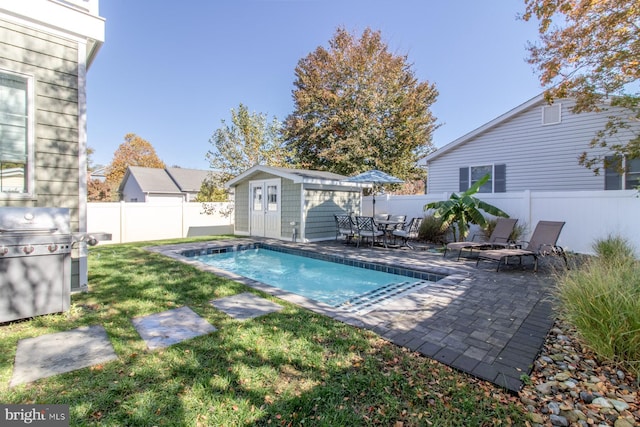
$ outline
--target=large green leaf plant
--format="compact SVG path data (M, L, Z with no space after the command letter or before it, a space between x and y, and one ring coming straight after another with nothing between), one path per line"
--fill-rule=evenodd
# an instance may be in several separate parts
M424 206L424 210L435 210L434 217L441 218L443 224L443 228L451 227L455 241L464 241L469 234L470 224L475 224L484 229L488 223L482 212L483 211L493 216L506 217L510 216L498 208L483 201L473 196L479 191L479 188L489 180L490 175L488 174L475 183L467 190L461 193L453 193L448 200L433 202L429 203Z

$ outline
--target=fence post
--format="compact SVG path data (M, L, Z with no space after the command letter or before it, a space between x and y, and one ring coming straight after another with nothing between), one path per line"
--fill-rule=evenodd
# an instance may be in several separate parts
M120 231L120 242L118 243L125 243L126 241L126 225L125 227L126 220L126 216L125 212L126 208L126 202L122 199L119 206L120 210L119 214L120 224L119 223Z

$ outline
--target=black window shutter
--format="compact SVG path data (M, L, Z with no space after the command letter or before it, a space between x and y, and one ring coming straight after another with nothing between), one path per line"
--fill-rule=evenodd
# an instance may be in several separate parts
M501 164L497 165L494 165L494 192L499 193L506 192L506 164Z
M619 172L621 158L618 156L606 156L604 164L605 168L605 174L604 180L605 190L618 190L622 189L622 176Z
M459 169L459 192L463 192L470 188L469 187L469 169L468 167L464 167Z

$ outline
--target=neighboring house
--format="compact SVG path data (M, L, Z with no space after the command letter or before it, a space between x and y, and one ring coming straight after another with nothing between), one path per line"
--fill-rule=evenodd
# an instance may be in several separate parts
M261 166L255 166L227 182L226 186L233 190L235 195L234 220L235 234L307 242L332 239L336 238L334 214L361 213L361 190L364 185L342 181L348 177L329 172Z
M89 179L104 182L106 181L106 173L107 167L105 166L101 166L89 171Z
M612 111L576 114L571 112L574 102L570 100L561 100L549 105L541 94L432 153L418 163L428 168L427 194L463 191L489 172L491 179L480 189L481 193L517 192L526 190L539 191L617 190L632 189L640 183L640 159L625 159L625 172L621 175L615 168L603 169L600 175L578 164L578 158L583 151L608 154L600 149L590 149L589 144L599 130L603 129ZM614 143L630 139L631 132L640 132L640 123L631 123L634 129L620 132ZM625 117L625 111L617 110L616 114Z
M0 206L27 207L56 207L70 209L72 233L86 233L87 138L86 131L86 72L104 41L105 23L98 13L98 0L1 0L0 5L0 170L3 176L0 191ZM72 267L71 288L76 290L87 286L87 262L86 242L75 243L72 255Z
M212 171L180 168L153 168L134 166L129 166L118 190L121 195L121 200L127 202L169 203L190 202L194 201L204 180L211 175Z

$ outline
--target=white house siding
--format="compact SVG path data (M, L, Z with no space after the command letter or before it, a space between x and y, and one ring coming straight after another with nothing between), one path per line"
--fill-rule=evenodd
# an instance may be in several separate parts
M607 114L584 113L578 114L571 113L572 101L562 100L562 123L542 126L541 119L544 102L534 105L503 122L470 139L465 143L431 160L428 166L428 193L459 192L459 168L463 167L496 164L506 164L506 192L529 190L548 191L604 190L604 176L595 176L592 171L578 164L578 158L582 152L589 150L589 144L597 131L602 129L607 120Z
M79 231L80 202L79 195L79 141L78 98L79 94L78 67L78 43L40 31L0 19L0 68L6 70L33 76L35 88L34 186L32 199L18 199L0 200L1 205L10 206L52 206L70 209L72 231ZM78 253L73 255L72 270L72 289L80 286Z
M307 241L324 240L324 239L335 238L335 225L334 214L342 214L352 212L358 213L360 205L360 193L358 192L340 190L339 188L325 188L321 189L305 189L305 213L306 217L305 226L305 237Z

